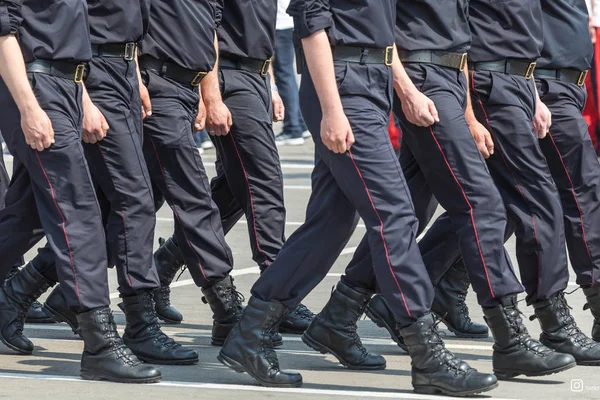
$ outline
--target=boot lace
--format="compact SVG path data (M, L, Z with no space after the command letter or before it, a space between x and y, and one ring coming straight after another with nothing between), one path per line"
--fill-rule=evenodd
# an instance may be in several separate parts
M103 312L100 319L103 332L102 331L104 339L110 343L110 351L114 353L117 360L121 360L126 364L132 367L140 365L141 363L131 352L125 345L121 337L118 335L112 313Z
M260 349L265 359L269 364L270 368L279 369L279 365L278 358L273 346L273 341L272 339L274 331L274 327L278 326L280 321L283 317L278 320L272 316L270 314L267 318L267 327L263 332Z
M509 325L515 333L515 338L518 344L528 351L539 357L544 358L554 351L545 346L540 342L531 338L526 327L523 323L521 316L526 316L515 306L513 307L505 307L504 309ZM517 302L523 301L521 299Z
M571 294L577 290L577 289L567 293L561 292L557 295L559 300L555 303L555 308L564 325L560 328L568 335L566 336L574 341L578 346L588 349L593 348L597 343L586 336L577 325L575 320L571 314L572 307L568 305L566 298L566 294ZM530 320L536 319L537 315L531 315Z
M357 314L356 318L352 318L345 326L348 336L358 349L364 356L368 355L368 351L364 346L360 337L357 331L358 329L357 322L363 314L371 298L366 296L361 300L361 303L356 313Z
M224 288L223 293L223 297L226 304L230 305L231 309L235 311L236 315L241 315L242 309L242 304L245 300L243 294L237 291L236 287L233 283L233 277L232 280L232 284Z
M180 345L162 331L159 321L154 308L155 305L151 295L147 295L143 301L145 317L148 322L148 330L154 338L153 342L161 345L162 347L169 348L179 347Z
M162 286L158 288L158 297L160 302L161 308L167 308L171 306L170 297L170 287L168 286Z
M455 376L466 374L471 368L460 368L466 364L454 355L453 353L446 348L443 339L443 332L438 331L438 325L442 322L439 319L426 331L427 343L432 345L433 356L438 360L440 364L444 366L446 370L454 372Z
M294 311L294 314L298 316L302 319L311 320L315 317L315 314L303 304L302 303L298 305Z

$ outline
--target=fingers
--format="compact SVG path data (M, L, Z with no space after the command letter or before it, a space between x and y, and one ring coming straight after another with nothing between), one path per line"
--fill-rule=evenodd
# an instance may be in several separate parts
M199 114L198 115L195 120L194 127L196 131L200 131L205 128L205 117L204 117Z
M429 100L428 105L429 112L434 121L434 123L438 123L439 121L439 115L437 110L433 101ZM430 125L433 124L432 122Z
M487 158L494 154L494 144L492 139L490 135L488 134L489 135L485 135L485 147L489 155L488 157L484 157Z
M490 156L490 154L484 140L479 140L477 142L476 140L477 147L480 152L485 159L489 158Z
M225 133L229 132L230 129L232 125L232 116L230 112L228 110L227 127L227 132Z
M355 138L353 134L352 130L350 130L347 135L346 140L346 146L347 150L350 150L355 141Z
M144 116L144 118L152 115L152 107L149 96L143 96L141 100L142 100L142 108Z

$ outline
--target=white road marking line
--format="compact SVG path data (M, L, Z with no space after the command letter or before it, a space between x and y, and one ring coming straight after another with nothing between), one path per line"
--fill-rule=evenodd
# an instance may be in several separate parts
M454 399L454 397L438 396L388 391L375 392L373 391L347 390L310 389L308 388L292 388L288 389L282 388L267 388L259 386L224 384L193 383L179 382L162 382L157 385L185 388L189 388L236 391L263 392L289 394L332 396L372 398L414 399L426 400ZM498 400L509 400L507 399L495 399Z
M176 330L167 326L162 326L163 332L172 337L205 338L207 339L211 338L211 334L205 330L206 333L201 333L196 330L190 330L186 331ZM457 350L492 351L493 349L492 344L487 345L483 344L461 344L446 340L445 344L448 349ZM361 337L363 344L374 346L386 346L397 347L396 343L389 339L377 338ZM71 331L70 327L62 324L53 326L35 325L35 329L32 325L26 325L33 330L58 331ZM34 342L47 341L73 341L83 343L82 341L74 336L73 338L42 338L30 337L29 339ZM299 336L289 335L283 335L284 343L303 343ZM302 350L286 349L281 349L282 353L293 352L302 352ZM306 351L305 354L317 354L313 351ZM399 355L404 354L402 351Z
M426 400L456 399L453 397L439 396L389 391L383 391L339 390L300 388L268 388L260 386L225 384L166 381L163 381L158 383L145 385L142 387L156 386L211 390L239 391L290 394L332 396L351 397L376 398L409 399ZM0 379L7 379L37 380L46 381L75 382L80 382L88 384L106 384L106 382L90 381L85 381L76 376L35 374L25 373L0 373ZM514 399L493 398L496 400L512 400Z
M174 221L172 217L156 217L157 222L158 221L165 222L172 222ZM289 226L300 226L305 222L287 221L286 221L286 225ZM247 225L247 220L245 219L241 219L235 224L237 225L238 224ZM359 224L358 223L357 228L365 229L367 227L363 224Z

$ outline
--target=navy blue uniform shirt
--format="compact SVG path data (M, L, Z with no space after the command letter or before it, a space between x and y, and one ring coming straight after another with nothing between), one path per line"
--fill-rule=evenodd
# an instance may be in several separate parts
M537 62L538 68L553 69L561 69L566 68L580 70L590 69L593 53L593 48L588 27L588 21L589 17L585 0L541 0L543 16L544 36L544 43L541 57Z
M152 0L150 11L150 25L147 34L140 45L139 55L148 55L160 60L172 62L182 67L196 71L210 71L214 66L216 59L216 53L214 47L214 41L215 31L220 21L220 7L212 0Z
M85 0L54 0L50 2L46 0L0 0L0 36L5 36L11 34L17 35L25 62L30 62L37 59L70 61L75 62L89 61L91 57L91 51L87 4Z
M275 30L277 11L277 0L223 0L224 7L221 26L218 31L219 43L219 53L225 57L236 58L250 58L264 60L271 58L274 53Z
M472 44L469 53L469 60L476 62L494 61L509 58L534 61L540 56L543 38L542 20L540 0L469 0L469 19L472 36Z
M394 30L396 15L396 0L292 0L288 8L288 12L294 19L294 28L301 39L309 36L313 33L323 29L327 31L331 46L341 45L361 47L384 48L394 43Z
M96 44L100 45L105 44L137 42L141 40L147 31L149 19L150 0L87 0L91 39L92 44Z
M460 53L465 52L469 49L471 42L471 35L468 22L468 0L397 0L396 25L396 44L399 49L410 51L424 50L456 52Z

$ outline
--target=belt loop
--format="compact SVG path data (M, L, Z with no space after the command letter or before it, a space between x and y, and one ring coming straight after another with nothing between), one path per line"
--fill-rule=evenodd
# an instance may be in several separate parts
M360 60L360 64L364 64L363 65L366 63L365 58L369 56L370 52L370 49L366 48L362 48L361 51Z

